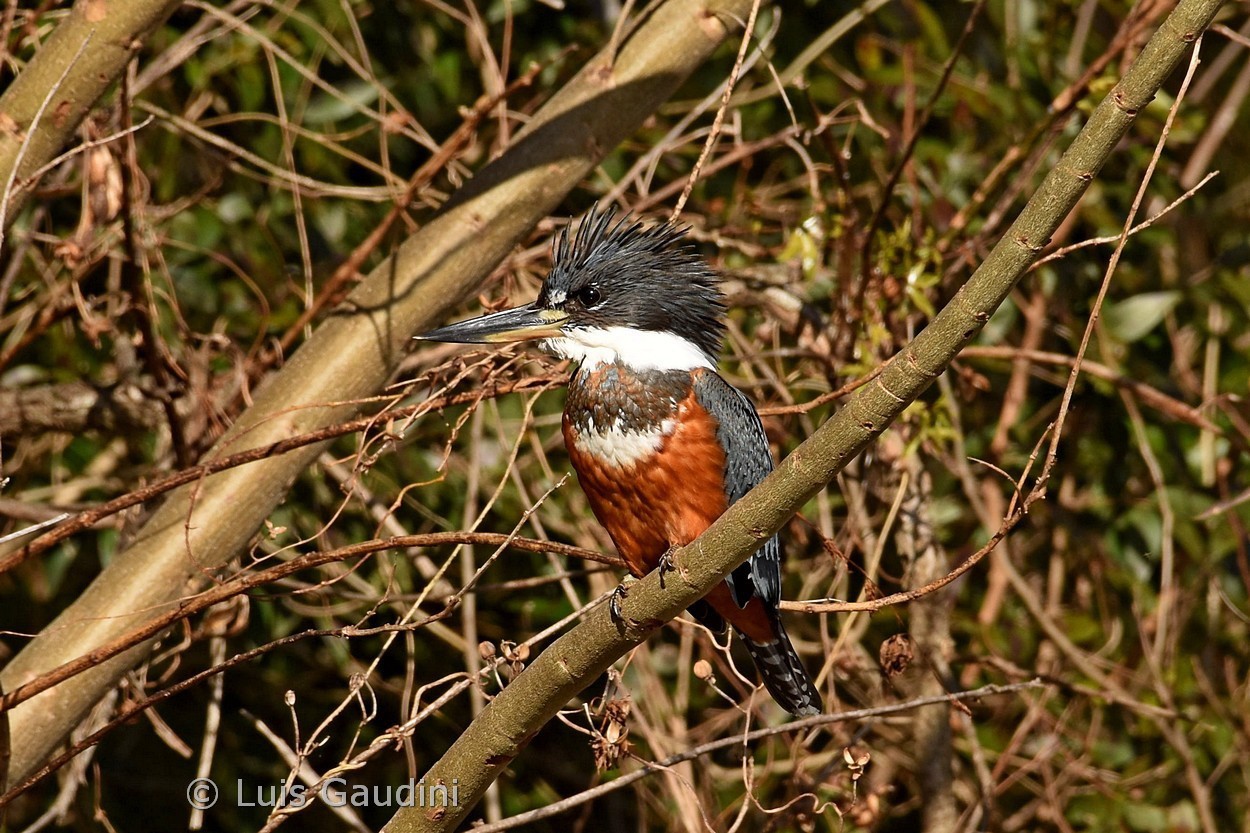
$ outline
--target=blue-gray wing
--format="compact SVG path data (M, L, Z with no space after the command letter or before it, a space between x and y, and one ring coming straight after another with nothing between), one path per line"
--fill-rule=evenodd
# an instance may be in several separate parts
M701 370L694 373L693 387L696 400L717 422L717 437L726 454L725 486L728 502L731 506L773 470L773 461L762 423L751 401L712 370ZM780 600L780 539L774 535L751 558L726 578L736 603L743 608L753 595L759 595L771 610L775 610Z

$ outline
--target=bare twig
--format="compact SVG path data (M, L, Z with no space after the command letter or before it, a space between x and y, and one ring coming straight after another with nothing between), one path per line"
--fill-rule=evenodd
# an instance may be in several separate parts
M720 106L717 111L710 131L695 165L677 202L669 218L669 223L674 223L680 215L699 175L705 161L718 140L734 87L746 56L753 34L761 0L753 0L751 8L747 19L734 65L729 74Z
M0 712L4 712L40 693L102 663L168 629L171 625L255 587L271 583L300 571L327 564L373 554L391 549L472 543L511 547L525 551L557 553L622 568L624 563L614 557L566 544L532 540L494 533L467 533L453 532L413 535L365 542L333 550L305 555L255 573L249 573L216 585L183 601L179 607L163 614L103 645L0 696ZM453 596L448 602L449 609L455 609L457 601Z
M917 698L898 703L807 718L726 737L704 743L656 762L640 761L640 768L612 780L541 808L516 815L496 823L474 827L475 833L489 833L516 828L558 815L630 785L646 777L663 772L674 765L722 750L791 732L798 733L842 723L868 721L929 706L980 700L987 697L1006 695L1045 687L1046 683L1038 678L1026 682L1003 685L987 685L974 690Z

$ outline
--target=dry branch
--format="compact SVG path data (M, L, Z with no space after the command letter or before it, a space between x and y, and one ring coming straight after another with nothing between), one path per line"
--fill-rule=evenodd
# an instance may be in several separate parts
M332 424L232 454L216 456L204 463L183 469L111 500L78 512L14 552L0 557L0 575L45 552L60 542L97 523L128 508L150 502L181 486L203 480L211 475L282 455L314 445L320 448L329 440L351 434L373 430L391 421L415 418L431 411L460 404L474 403L505 393L549 387L557 382L554 377L539 375L504 383L489 382L474 391L429 398L418 404L388 410ZM6 513L0 504L0 515Z
M621 789L650 775L665 772L676 764L708 755L713 752L790 732L796 732L850 722L871 721L877 718L906 713L913 710L940 705L948 707L954 703L977 702L987 697L1018 693L1043 687L1047 684L1038 678L1029 681L1005 685L989 685L970 691L962 691L936 696L921 697L881 706L849 710L835 714L820 715L787 724L757 729L744 734L721 738L698 745L656 762L642 762L639 768L618 778L583 791L567 799L490 824L474 828L475 833L493 833L518 827L567 812L571 809Z
M254 588L273 583L301 571L336 562L354 559L393 549L459 544L482 544L533 552L549 552L604 564L621 569L624 565L621 559L574 546L495 533L446 532L411 535L364 542L337 549L303 555L254 573L247 573L220 583L183 601L180 605L101 646L0 696L0 711L9 709L120 654L128 649L160 634L179 622ZM429 618L447 616L461 600L458 596L447 600L446 609Z

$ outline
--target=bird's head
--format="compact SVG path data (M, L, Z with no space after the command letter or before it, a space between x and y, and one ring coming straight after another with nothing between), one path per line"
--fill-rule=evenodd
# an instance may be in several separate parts
M648 228L626 216L618 220L610 211L585 215L573 236L565 228L555 240L553 265L535 303L482 316L425 333L418 339L462 343L487 343L537 340L541 348L589 367L617 362L636 370L688 370L697 367L714 368L724 334L724 305L717 276L685 240L685 230L669 225Z

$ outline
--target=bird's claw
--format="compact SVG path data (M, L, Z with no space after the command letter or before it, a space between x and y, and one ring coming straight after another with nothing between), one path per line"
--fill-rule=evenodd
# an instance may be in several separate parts
M666 573L675 570L676 566L673 562L672 557L678 548L675 545L664 552L658 560L656 568L661 588L664 589L664 580Z
M621 601L625 599L628 595L628 590L625 582L621 582L612 593L609 600L609 612L611 617L614 622L623 622L624 618L620 606Z

